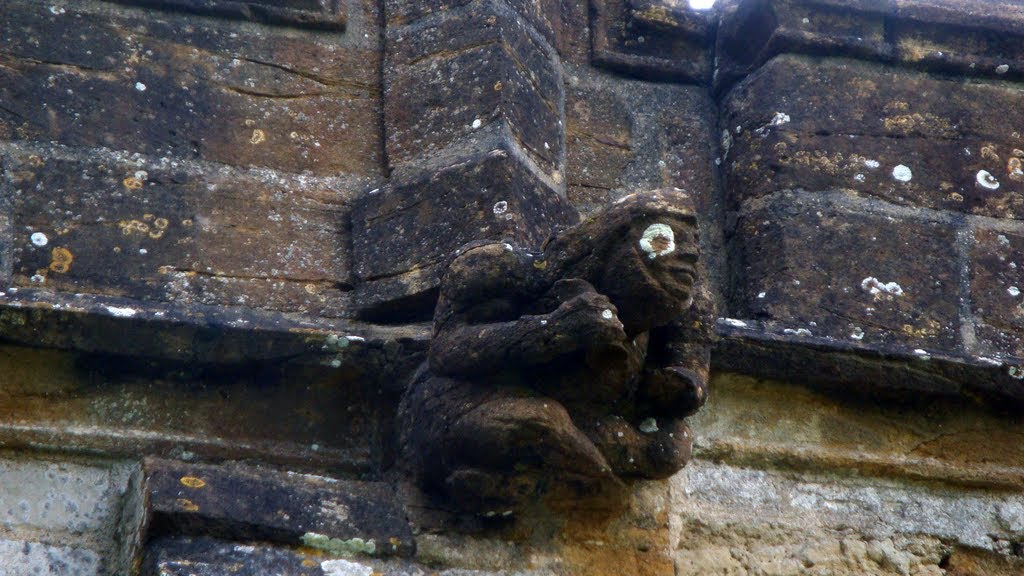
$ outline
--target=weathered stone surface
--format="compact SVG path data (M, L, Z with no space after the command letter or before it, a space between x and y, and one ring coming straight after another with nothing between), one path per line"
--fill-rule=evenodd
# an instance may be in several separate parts
M73 350L69 352L8 347L1 357L7 378L0 403L0 438L5 446L61 449L131 455L155 454L172 457L251 458L307 469L313 467L373 476L390 462L391 415L397 402L396 374L407 374L422 357L423 344L416 353L415 331L399 330L385 337L364 326L336 326L333 331L305 323L273 323L256 315L197 324L194 317L203 310L139 310L121 306L115 310L136 312L132 318L103 315L104 303L77 313L49 308L32 308L20 302L3 310L5 338ZM58 302L62 308L76 308L81 304ZM207 310L212 321L218 310Z
M190 161L159 160L121 153L19 145L0 145L0 189L11 212L13 285L70 293L89 293L186 304L236 305L326 316L343 315L351 279L348 245L348 201L368 181L354 178L320 178L241 170Z
M801 569L815 568L835 574L943 574L939 568L951 547L1008 552L1017 534L1005 530L1000 520L1000 510L1007 505L1017 505L1017 497L982 491L951 490L907 484L882 485L859 478L808 474L796 476L777 471L750 469L699 461L672 480L682 529L677 559L677 574L698 574L728 570L742 575L771 570L780 573L805 573ZM751 519L748 510L758 510L757 518Z
M1014 2L983 0L728 0L723 3L717 41L718 66L715 81L716 90L725 89L775 56L786 53L835 55L890 62L909 67L973 76L1020 78L1024 73L1024 52L1021 47L1024 36L1024 11Z
M957 231L953 222L938 215L901 214L898 220L879 203L851 202L850 196L842 193L820 194L784 192L754 203L739 216L734 245L740 277L737 294L738 317L776 321L796 336L803 334L907 349L916 348L937 351L956 351L961 344L958 306L960 275L957 259Z
M98 576L104 574L99 556L92 550L62 546L53 546L40 543L2 539L0 543L0 563L3 567L5 576L30 576L71 574L85 576Z
M191 13L277 24L294 25L313 28L344 29L346 21L345 3L339 0L165 0L107 0L110 1L156 8L181 11Z
M1001 83L965 83L862 62L782 56L774 59L729 93L722 121L727 185L733 205L780 190L798 188L813 190L848 189L897 204L957 211L1002 218L1024 218L1024 135L1024 89Z
M363 482L300 474L238 464L205 465L176 461L149 459L145 462L146 482L152 514L150 529L158 533L179 532L247 540L271 540L296 546L301 545L335 554L366 555L379 557L412 555L414 548L411 530L390 486L379 482Z
M0 140L58 141L66 145L130 150L155 157L173 156L323 175L342 173L379 176L382 169L378 82L380 57L375 44L362 40L376 23L361 18L361 28L350 29L350 34L317 36L289 34L279 29L247 28L244 34L234 22L119 10L103 3L45 4L18 0L6 3L0 19Z
M483 143L472 156L452 160L430 170L395 175L386 187L362 197L353 206L353 257L355 274L362 282L355 291L357 313L369 317L386 317L395 313L388 302L433 291L438 285L441 263L463 245L475 239L507 239L524 246L539 247L556 226L572 221L576 217L570 206L533 171L506 138L500 136ZM430 317L433 302L413 298L417 306L399 313ZM379 290L379 280L384 280L385 290Z
M896 55L902 61L921 67L967 75L983 75L1018 80L1024 77L1024 8L1017 2L1002 0L894 0L895 17L890 29L895 41Z
M552 46L556 48L560 56L571 59L575 63L584 63L590 57L589 35L584 33L588 27L588 0L502 0L511 8ZM450 11L459 11L464 7L475 2L475 0L428 0L416 2L410 2L402 0L384 0L388 28L407 25L428 16L441 14Z
M507 243L481 242L468 245L444 273L428 363L417 372L399 410L398 421L404 464L423 488L450 509L507 518L563 482L585 494L594 490L590 485L617 481L617 477L665 478L688 460L690 435L682 418L696 411L705 399L711 310L696 285L701 277L696 217L691 198L675 191L664 190L627 197L592 219L554 235L537 254Z
M502 124L512 133L513 139L552 178L562 170L564 143L560 124L563 104L562 83L554 51L501 0L484 0L473 3L462 10L446 12L408 26L389 28L387 34L388 47L385 77L385 110L386 138L389 161L394 165L410 161L426 153L436 152L489 125Z
M718 371L711 380L708 404L690 420L695 432L694 457L703 463L722 462L747 469L773 466L810 473L826 470L836 474L854 473L901 482L940 482L953 491L961 488L995 490L1010 494L1024 491L1024 451L1016 439L1020 434L1017 418L1012 411L998 412L974 401L971 394L942 395L931 391L913 391L901 398L886 398L869 378L835 387L823 386L820 381L803 385ZM919 361L916 370L926 370L926 361ZM914 399L913 410L908 409L907 397ZM889 370L899 370L898 363L891 363Z
M1024 380L1024 334L1024 251L1024 230L983 229L974 231L974 244L971 255L971 290L970 299L973 313L976 317L976 333L982 353L996 355L1014 355L1016 359L1006 359L1011 375Z
M592 36L594 64L644 77L703 83L710 79L712 71L712 52L716 16L715 12L692 9L686 2L650 0L593 0Z
M71 461L27 459L6 453L0 463L0 527L5 535L0 541L0 563L6 574L119 574L129 572L139 551L139 533L141 528L138 467L127 463L98 462L88 463Z

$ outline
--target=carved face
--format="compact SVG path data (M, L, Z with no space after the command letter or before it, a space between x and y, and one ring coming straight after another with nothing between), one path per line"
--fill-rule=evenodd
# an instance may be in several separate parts
M699 254L697 232L694 224L669 214L655 215L631 223L626 234L617 241L621 243L611 250L595 284L599 292L606 294L619 309L619 317L629 333L635 334L666 323L678 316L691 305L693 285L697 278L697 262Z

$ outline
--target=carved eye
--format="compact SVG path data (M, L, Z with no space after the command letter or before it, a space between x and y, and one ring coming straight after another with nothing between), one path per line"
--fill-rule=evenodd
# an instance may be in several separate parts
M640 248L647 254L649 259L653 259L671 253L676 249L674 233L671 227L662 223L656 223L647 227L643 233L639 243Z

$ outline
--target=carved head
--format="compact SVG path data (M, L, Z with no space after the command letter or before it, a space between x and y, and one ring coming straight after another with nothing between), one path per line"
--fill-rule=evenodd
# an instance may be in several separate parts
M577 277L589 281L600 292L609 297L616 306L627 333L633 335L667 323L677 317L691 305L694 284L697 280L699 252L697 222L692 199L681 191L669 189L627 196L552 241L545 248L546 255L556 263L557 274L565 278Z

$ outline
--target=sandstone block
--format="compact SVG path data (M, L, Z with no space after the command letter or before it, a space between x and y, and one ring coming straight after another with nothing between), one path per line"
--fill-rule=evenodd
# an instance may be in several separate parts
M1009 231L989 229L978 229L974 235L974 244L971 255L971 303L976 322L976 331L982 353L990 355L1010 355L1018 357L1018 362L1009 362L1014 370L1013 375L1024 380L1024 368L1014 364L1024 364L1024 230Z
M553 50L500 0L488 0L472 4L472 9L441 14L407 26L388 30L388 50L385 75L385 119L389 160L395 165L410 161L426 153L437 152L489 126L502 124L540 167L551 176L560 171L563 160L563 144L560 126L563 102L561 79Z
M593 61L598 65L640 76L702 83L710 79L713 59L710 48L714 41L715 13L693 9L683 3L671 3L654 0L594 0L592 21Z
M238 465L205 465L149 458L145 465L154 529L249 540L268 540L320 549L327 553L376 556L410 556L414 546L409 526L388 485L377 482L362 482L299 474L277 472L262 468Z
M65 546L55 546L36 542L2 539L0 543L0 566L3 566L5 576L30 576L71 574L83 576L101 576L104 572L100 556L92 550Z
M997 83L963 83L910 71L861 62L780 56L767 64L729 93L722 121L726 180L733 205L783 189L829 190L842 188L897 204L948 210L1002 218L1024 217L1024 127L1024 90Z
M26 0L13 0L0 13L0 99L0 140L59 141L65 145L130 150L155 157L168 156L202 159L239 166L256 166L301 173L379 175L382 167L379 110L379 54L374 47L286 33L280 29L251 27L244 34L236 22L176 15L153 19L134 11L112 12L101 3L55 8Z
M353 207L353 251L355 275L363 282L356 289L355 298L360 314L387 313L386 307L373 312L383 303L430 292L435 289L446 259L467 242L480 239L512 240L523 246L539 246L557 225L571 222L576 216L570 205L539 177L516 151L516 144L493 140L471 157L457 160L450 165L395 175L389 185L360 199ZM429 317L433 308L433 297L416 302L421 316Z
M737 294L740 317L774 321L788 329L786 334L824 336L835 340L901 348L952 351L960 347L959 292L959 269L956 256L956 228L950 223L929 218L895 218L864 205L848 206L843 194L821 195L780 193L748 209L739 218L734 247L741 278Z
M13 236L10 243L14 286L70 293L90 293L166 302L236 305L338 316L342 310L350 280L349 254L345 246L348 234L347 203L353 188L365 186L360 179L324 179L246 172L201 163L154 160L103 151L84 153L62 149L0 145L0 164L5 170L0 185L9 207Z

